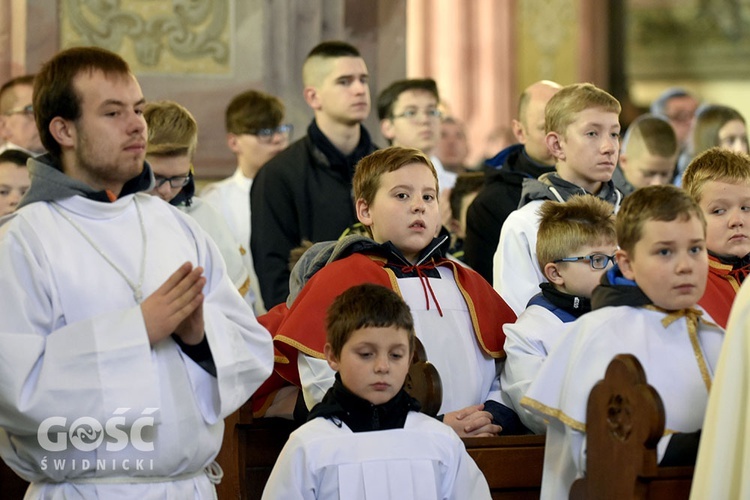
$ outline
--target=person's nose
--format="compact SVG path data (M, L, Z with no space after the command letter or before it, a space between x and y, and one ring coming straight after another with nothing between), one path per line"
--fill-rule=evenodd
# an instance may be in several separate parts
M390 362L387 354L377 355L375 362L375 373L388 373L390 366Z
M748 216L748 212L745 212L740 209L730 211L730 216L728 222L729 228L736 228L744 226L745 220Z

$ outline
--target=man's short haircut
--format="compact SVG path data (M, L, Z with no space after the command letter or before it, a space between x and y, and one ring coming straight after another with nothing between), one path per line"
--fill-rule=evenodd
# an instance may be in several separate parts
M0 153L0 163L11 163L16 165L20 167L26 167L28 159L32 158L32 156L25 152L20 150L12 149L8 149Z
M565 202L560 202L548 200L543 203L539 210L541 217L537 237L536 250L538 263L541 270L547 264L566 257L572 257L572 253L585 246L616 244L617 236L615 229L614 208L611 204L597 197L590 195L575 195Z
M33 88L35 75L23 75L11 79L5 82L0 88L0 114L6 113L12 110L16 105L15 93L12 91L18 86L28 86Z
M404 330L408 333L409 352L413 353L415 344L414 322L409 307L397 293L383 286L368 283L351 287L336 298L328 309L326 318L327 341L331 346L332 354L336 359L340 358L343 347L355 331L369 327L393 327Z
M393 117L393 111L394 105L400 95L404 92L411 90L421 90L429 92L436 98L436 106L440 100L436 81L430 78L423 79L411 79L399 80L392 83L381 92L377 99L377 111L379 120L382 120Z
M702 191L707 182L713 181L748 186L750 189L750 158L747 154L735 152L714 146L695 157L686 168L683 176L682 187L699 203L702 198Z
M631 123L623 137L621 148L623 154L639 157L645 152L659 157L670 158L678 153L678 145L676 135L670 123L663 118L650 114L643 114Z
M483 187L485 176L483 172L467 172L462 173L457 176L455 184L451 190L449 200L452 218L459 219L460 217L463 199L467 195L478 191Z
M684 190L673 185L653 185L637 189L625 198L616 217L616 228L619 247L631 256L637 243L643 237L643 228L646 222L651 220L669 222L676 220L686 221L693 217L697 217L701 222L705 235L706 221L703 212L696 200Z
M362 56L356 47L344 41L332 40L334 41L324 41L315 46L308 54L303 65L303 82L305 86L313 86L319 84L321 62L342 57L350 57L361 58Z
M144 115L148 128L148 136L147 155L170 157L181 156L187 156L192 160L197 146L198 134L198 125L192 114L183 106L173 101L164 100L148 103L144 109Z
M237 134L254 133L262 129L274 129L280 126L285 114L285 107L282 101L275 96L255 90L249 90L234 96L225 110L225 126L228 133Z
M568 127L576 118L577 114L588 109L596 108L608 112L619 114L621 110L621 106L618 100L605 91L589 83L578 83L564 87L554 94L545 107L545 133L555 132L564 136Z
M353 180L354 200L363 199L367 204L371 205L380 186L380 179L383 174L395 171L407 165L416 163L423 164L429 168L433 175L436 185L436 191L438 187L438 180L436 171L430 159L417 149L395 146L378 150L363 158L356 165Z
M120 56L108 50L96 47L75 47L59 52L42 66L34 81L33 104L35 118L41 141L46 150L54 157L59 158L62 150L59 144L48 129L53 118L58 117L74 121L80 118L82 98L74 88L73 81L80 73L100 71L107 76L115 75L120 76L131 74L128 63Z
M695 98L691 93L684 88L680 87L670 87L664 91L651 103L650 108L651 114L662 117L667 118L666 112L667 104L672 98L687 97L691 97Z
M743 116L735 109L727 106L714 104L701 105L696 112L694 127L692 133L690 148L693 154L698 154L711 148L716 146L720 146L719 132L721 128L729 122L734 120L738 120L745 124L746 122Z

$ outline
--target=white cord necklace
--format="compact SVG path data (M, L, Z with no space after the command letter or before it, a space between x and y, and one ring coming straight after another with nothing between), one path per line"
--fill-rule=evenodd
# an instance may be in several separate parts
M106 253L93 240L83 229L80 225L71 218L68 214L63 211L57 203L52 203L52 207L72 225L81 235L102 257L117 273L121 275L133 292L133 296L137 304L141 303L143 298L142 287L145 271L145 264L147 240L146 232L140 207L137 196L134 200L138 216L143 244L142 247L140 267L138 282L134 283L117 264L116 265Z

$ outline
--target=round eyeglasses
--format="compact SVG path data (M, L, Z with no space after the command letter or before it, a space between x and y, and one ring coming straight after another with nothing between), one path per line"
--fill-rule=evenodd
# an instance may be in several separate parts
M568 257L555 260L552 263L566 262L587 261L593 269L598 270L606 269L611 261L613 265L616 264L615 257L613 254L612 256L600 253L595 253L588 256L574 257Z

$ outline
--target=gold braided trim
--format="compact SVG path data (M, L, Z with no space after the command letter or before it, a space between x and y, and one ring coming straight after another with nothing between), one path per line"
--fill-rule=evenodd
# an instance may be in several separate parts
M724 271L731 271L734 267L730 264L724 264L720 262L710 259L708 260L709 264L709 267Z
M247 293L250 287L250 278L248 277L242 285L238 288L238 293L239 291L240 295L244 297Z
M686 324L690 341L701 376L708 391L710 391L711 383L711 379L703 352L702 351L698 337L698 323L702 315L702 311L691 308L684 309L677 311L668 311L653 305L646 305L645 308L651 310L667 314L661 321L665 329L674 322L684 317L686 321Z
M403 296L399 286L398 285L398 280L394 272L390 269L384 267L383 269L386 273L389 279L391 286L392 290L395 292L403 299Z
M280 354L275 354L274 357L274 362L280 364L290 364L290 362L288 358L287 357Z
M286 336L281 335L274 337L274 341L282 342L288 345L309 356L320 359L325 359L324 353L316 351L293 339ZM289 363L288 359L286 363Z
M524 396L520 403L524 406L532 408L550 417L557 419L565 425L575 430L585 433L586 431L586 424L571 417L566 414L559 409L552 408L526 396Z

